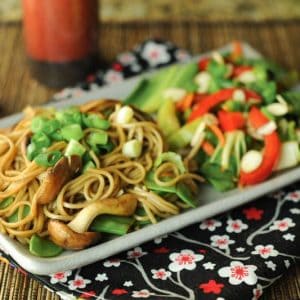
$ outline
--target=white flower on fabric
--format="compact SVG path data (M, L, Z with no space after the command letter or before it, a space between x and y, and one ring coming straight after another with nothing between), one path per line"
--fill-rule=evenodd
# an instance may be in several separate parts
M266 261L265 263L267 267L268 268L272 270L273 271L275 271L277 266L276 264L271 261Z
M105 273L103 273L99 274L101 273L97 274L96 278L94 279L97 281L103 282L104 281L108 280L107 274Z
M263 289L261 285L259 283L256 287L256 288L253 289L253 296L252 300L257 300L261 297L263 293Z
M293 234L288 233L284 235L283 234L283 238L286 240L293 241L295 240L295 235Z
M161 243L163 239L168 237L168 235L164 235L160 236L154 239L154 243L156 244L160 244Z
M148 61L149 65L152 67L154 67L160 64L167 63L170 61L170 54L169 54L165 45L158 44L154 42L148 42L144 48L141 54L141 57Z
M122 82L124 78L123 77L122 73L119 72L114 70L108 70L105 74L103 80L107 83L109 84L114 83Z
M129 287L133 286L133 285L132 281L125 281L123 284L123 286Z
M291 211L290 212L293 214L300 214L300 209L298 208L293 208L289 210Z
M63 272L59 272L52 274L48 275L51 277L50 282L51 284L55 284L59 282L65 283L66 281L67 283L68 275L69 277L72 273L72 271L67 271Z
M72 294L64 292L65 291L59 291L55 293L62 299L60 300L77 300L77 297Z
M147 298L151 296L153 294L151 293L150 292L150 291L146 289L142 289L144 290L137 291L133 291L132 297L135 298Z
M236 251L241 253L242 252L246 251L244 250L246 249L242 247L238 247L237 249L236 247Z
M201 261L204 257L204 256L200 254L196 254L191 250L187 249L183 250L179 253L171 253L169 257L172 262L173 263L170 263L168 267L172 272L176 272L180 271L184 269L188 270L192 270L196 268L196 263L197 261Z
M234 232L235 233L239 233L244 230L248 229L248 225L244 223L240 220L239 219L235 220L233 220L229 219L228 221L227 219L227 224L226 231L230 233Z
M270 230L277 230L282 231L280 232L287 231L290 227L294 227L295 225L295 224L292 219L287 217L281 220L274 221L273 225L270 228Z
M136 56L129 52L124 52L126 53L123 53L117 56L117 60L122 64L126 66L129 65L130 65L136 62Z
M229 283L233 285L238 285L242 283L243 282L247 284L248 285L252 285L256 284L257 280L257 274L256 276L255 272L257 269L257 267L253 265L245 265L241 262L237 261L232 261L230 265L230 266L225 267L221 268L218 272L219 276L223 277L224 278L228 277L229 279Z
M212 232L213 230L214 232L216 228L222 226L222 223L220 221L213 219L207 219L200 223L200 226L199 226L201 230L206 230L206 229Z
M119 267L121 262L120 263L120 259L114 258L106 260L103 264L104 267Z
M289 260L284 260L285 267L288 269L290 266L291 265Z
M295 190L297 191L290 192L286 195L284 199L287 200L289 200L297 203L298 202L300 201L300 190Z
M256 246L255 247L255 251L252 251L251 253L256 255L260 255L262 258L266 259L270 257L274 257L278 256L279 251L275 250L273 245L268 245L264 246L262 245L258 245Z
M86 287L87 284L91 283L91 280L87 279L84 279L82 276L76 275L74 280L67 281L69 286L68 286L70 290L82 289Z
M158 270L152 269L151 272L153 274L152 278L154 279L158 279L165 280L169 277L171 276L171 272L167 271L163 268L162 268Z
M216 265L216 264L209 262L205 263L201 266L203 266L205 270L214 270L214 269Z
M127 252L127 255L129 259L139 258L147 254L147 252L143 252L141 248L139 247L137 247L132 250Z
M188 60L192 57L190 55L186 50L182 49L177 49L179 50L176 50L174 54L176 59L177 60L181 62L183 62Z
M210 237L211 241L211 245L220 249L228 249L228 248L230 244L234 244L235 242L234 240L230 240L230 237L227 235L221 235L223 236L218 235L214 235Z

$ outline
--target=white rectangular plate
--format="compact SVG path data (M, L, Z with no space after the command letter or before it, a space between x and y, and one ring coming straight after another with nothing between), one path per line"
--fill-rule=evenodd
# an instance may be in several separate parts
M246 203L261 196L294 182L300 178L300 166L277 175L266 181L258 185L240 190L236 189L225 193L220 193L205 185L200 187L199 198L199 207L184 212L178 215L162 221L157 224L148 226L139 230L81 251L73 252L67 251L57 257L51 258L41 258L31 255L27 248L6 236L0 234L0 249L11 256L21 267L32 273L44 275L66 270L77 268L92 263L130 248L161 235L169 233L212 216ZM108 86L87 92L83 96L65 101L49 104L58 108L76 104L80 104L89 100L102 98L123 99L127 96L142 76L138 76L112 86ZM9 126L21 118L21 114L17 114L0 120L0 128ZM258 57L259 53L246 44L243 44L246 57ZM228 50L230 46L228 45L218 51L224 51ZM210 53L205 54L194 58L195 60Z

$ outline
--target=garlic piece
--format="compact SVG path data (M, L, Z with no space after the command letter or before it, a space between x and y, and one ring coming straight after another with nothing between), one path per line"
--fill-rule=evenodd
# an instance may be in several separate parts
M176 102L182 99L187 94L186 90L185 90L181 88L177 88L173 87L175 88L170 88L166 89L163 93L163 97L166 99L170 99Z
M260 152L256 150L250 150L244 154L241 160L241 170L246 173L248 173L252 172L258 168L261 164L263 160L263 156L262 156L261 152Z
M211 82L211 76L208 72L204 71L197 74L194 80L195 82L198 86L198 92L201 93L206 93L208 91L210 82Z

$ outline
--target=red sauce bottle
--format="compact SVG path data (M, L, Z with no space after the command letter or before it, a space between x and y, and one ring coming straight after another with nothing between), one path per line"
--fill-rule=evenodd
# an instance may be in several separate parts
M24 15L23 24L26 50L29 60L32 74L39 81L51 87L62 87L73 84L84 79L88 72L91 72L95 66L97 55L97 0L22 0Z

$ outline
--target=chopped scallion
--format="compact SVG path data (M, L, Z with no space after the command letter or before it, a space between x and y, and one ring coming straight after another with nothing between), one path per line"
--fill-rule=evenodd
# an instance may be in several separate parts
M102 131L100 133L100 131L98 132L94 132L90 133L88 137L87 138L87 142L90 146L103 145L107 144L108 140L108 134L106 132Z
M68 141L72 140L80 140L84 135L81 126L78 124L73 124L65 126L61 130L61 134L64 139Z
M41 153L34 158L34 160L36 163L37 164L44 167L49 167L54 166L57 162L62 156L62 153L59 151L57 150L46 153Z
M95 128L99 129L106 130L110 127L110 122L107 120L101 118L97 115L95 114L86 114L88 115L83 115L83 122L86 127L91 128Z
M83 156L86 151L86 148L77 141L72 139L71 139L67 147L65 152L65 156L68 156L77 155L81 157Z

